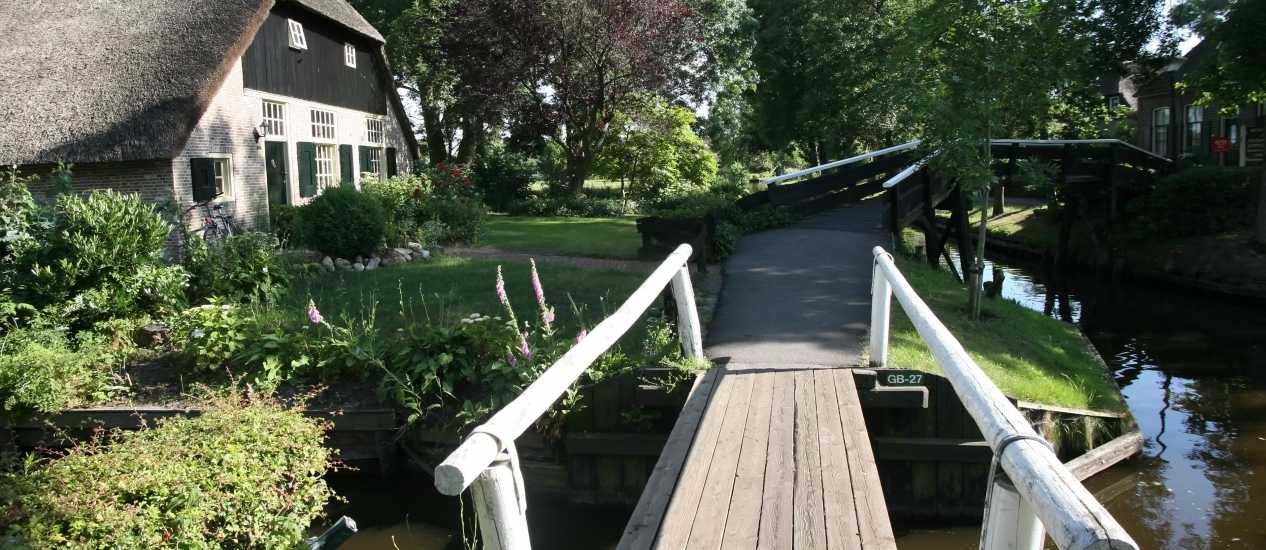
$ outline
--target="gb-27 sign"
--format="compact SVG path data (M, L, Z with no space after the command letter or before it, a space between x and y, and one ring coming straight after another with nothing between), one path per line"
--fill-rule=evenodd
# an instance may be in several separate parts
M925 373L913 370L897 369L877 369L878 380L881 385L886 386L922 386L925 379Z

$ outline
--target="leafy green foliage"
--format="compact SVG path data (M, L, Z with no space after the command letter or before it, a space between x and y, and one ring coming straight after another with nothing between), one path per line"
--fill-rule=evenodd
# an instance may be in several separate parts
M300 410L290 410L266 401L247 402L238 398L219 398L200 416L160 420L158 426L80 445L59 458L48 461L28 461L18 473L2 479L13 496L9 517L0 518L0 531L15 535L19 543L35 548L98 549L198 548L269 549L297 547L327 501L335 496L322 478L331 465L330 451L321 445L327 427L304 417Z
M49 329L16 329L0 337L0 401L5 411L33 410L50 414L71 406L100 400L108 395L110 378L109 373L103 366L109 358L100 341L85 332L78 342L72 342L64 331Z
M1229 109L1241 105L1266 101L1266 68L1261 61L1261 30L1266 27L1266 4L1252 0L1187 0L1174 6L1172 16L1175 24L1192 29L1205 38L1211 48L1207 48L1209 57L1202 62L1193 74L1184 79L1183 87L1201 92L1200 102L1206 106L1217 104Z
M422 204L430 195L430 182L422 176L408 175L389 178L385 180L368 180L363 187L363 192L375 197L382 205L386 219L385 240L390 246L398 246L414 239L419 228L419 210Z
M204 303L209 297L217 296L233 301L256 301L271 304L289 284L285 268L276 252L278 245L273 236L256 232L243 232L212 242L196 239L187 242L182 264L190 276L187 294L191 303Z
M1138 198L1129 205L1128 231L1136 240L1212 235L1234 230L1246 229L1252 224L1261 174L1260 169L1227 168L1212 166L1197 166L1159 179L1154 191Z
M670 104L658 98L646 99L632 114L617 116L597 165L598 172L614 179L627 179L631 182L629 195L641 204L654 204L689 192L707 188L714 182L718 169L717 157L691 127L695 122L694 113L687 108Z
M529 195L531 171L526 158L521 154L498 148L481 154L473 165L473 177L478 189L482 192L484 201L492 210L506 212Z
M625 215L636 209L636 204L618 198L601 196L588 192L582 192L571 196L543 196L531 194L512 205L508 212L514 215L535 216L582 217L608 217Z
M468 244L477 244L481 237L487 212L486 206L478 198L466 195L437 195L424 203L419 210L420 219L424 221L437 221L442 223L444 232L440 237L441 242L462 242Z
M171 228L154 207L134 195L97 191L85 196L66 194L58 196L47 231L40 234L40 247L29 253L32 263L30 271L22 275L16 283L15 294L26 302L42 309L43 313L76 329L86 328L97 321L147 314L164 314L182 307L187 274L179 266L162 266L161 255Z
M270 228L273 235L284 245L305 242L301 233L301 223L299 214L300 208L291 205L280 204L269 206Z
M360 255L371 255L383 244L386 227L386 216L382 204L374 197L350 188L334 187L326 189L308 204L301 208L302 232L308 246L334 257L351 258Z
M199 369L211 371L222 371L230 367L230 361L243 349L254 330L242 307L213 298L209 304L198 306L182 312L172 320L171 337L173 346Z

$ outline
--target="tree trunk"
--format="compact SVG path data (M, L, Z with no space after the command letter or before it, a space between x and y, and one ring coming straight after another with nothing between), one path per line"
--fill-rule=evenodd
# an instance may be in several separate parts
M994 216L1000 216L1004 214L1005 210L1005 198L1004 185L999 184L995 186L992 193L993 213Z
M1266 246L1266 170L1262 170L1262 180L1259 192L1254 235L1256 241L1259 245Z
M448 161L447 150L445 146L445 139L438 109L432 105L423 103L422 110L428 160L432 166L440 162Z
M979 320L983 287L982 288L983 270L983 258L985 254L985 243L987 232L989 190L985 189L981 194L980 211L980 219L976 244L976 252L970 275L968 276L969 292L969 312L971 320Z
M462 131L462 137L458 147L456 159L457 163L470 163L473 159L483 136L483 129L482 122L476 117L468 116L463 118Z
M577 153L569 153L568 158L568 182L567 191L568 195L574 196L579 194L583 188L585 182L592 169L592 159L589 155L582 151Z

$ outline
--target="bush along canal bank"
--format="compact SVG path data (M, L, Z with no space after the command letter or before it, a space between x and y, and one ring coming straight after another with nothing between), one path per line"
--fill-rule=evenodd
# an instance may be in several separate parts
M1085 482L1088 488L1145 548L1266 548L1266 528L1259 519L1266 516L1266 502L1251 497L1266 492L1266 388L1266 344L1260 338L1266 331L1266 313L1254 304L1149 283L1111 284L1088 274L1067 273L1059 277L1036 262L992 256L985 272L986 281L992 284L996 272L1006 275L1000 295L1026 308L1081 329L1107 363L1112 378L1144 439L1143 452L1136 458L1113 467ZM902 548L947 550L976 548L979 526L908 530L898 539Z

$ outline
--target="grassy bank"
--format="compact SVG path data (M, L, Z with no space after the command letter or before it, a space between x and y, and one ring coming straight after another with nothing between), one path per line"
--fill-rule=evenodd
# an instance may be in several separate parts
M1124 411L1125 406L1118 389L1092 353L1076 327L1044 316L1007 300L998 299L986 300L982 308L982 320L974 322L968 319L965 309L967 291L950 273L930 268L925 262L898 257L898 265L912 286L960 342L986 374L1008 395L1019 399L1060 406L1101 410ZM916 369L939 374L940 369L907 317L895 306L890 344L890 361L892 366Z
M612 217L594 218L560 217L495 216L489 219L481 244L499 249L557 255L628 259L636 258L641 242L633 217Z

